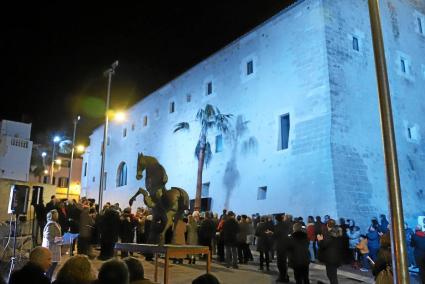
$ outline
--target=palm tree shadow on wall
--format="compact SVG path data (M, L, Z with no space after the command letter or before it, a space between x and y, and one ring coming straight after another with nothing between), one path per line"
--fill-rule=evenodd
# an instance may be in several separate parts
M223 183L225 190L225 197L224 208L229 209L230 207L230 198L234 190L238 186L241 177L239 172L237 160L239 155L245 156L251 154L256 154L257 152L258 144L257 139L253 136L248 137L245 139L249 131L248 126L249 121L245 120L242 115L238 115L236 121L234 128L229 136L231 141L230 142L232 146L232 153L229 161L227 162L224 175L223 176Z

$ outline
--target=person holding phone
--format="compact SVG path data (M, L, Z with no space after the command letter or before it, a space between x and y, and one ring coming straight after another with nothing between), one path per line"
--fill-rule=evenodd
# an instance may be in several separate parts
M326 270L327 276L331 284L338 284L337 272L337 268L341 265L342 259L341 255L342 245L342 231L336 224L335 220L329 219L326 225L326 230L324 230L323 235L318 233L317 237L319 248L319 260L325 263Z

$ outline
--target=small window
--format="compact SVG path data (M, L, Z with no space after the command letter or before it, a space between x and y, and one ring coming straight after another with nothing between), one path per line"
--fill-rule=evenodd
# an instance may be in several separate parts
M222 152L223 148L223 141L221 133L220 135L215 136L215 152L217 153Z
M402 73L406 73L406 60L403 58L401 58L400 61L400 66Z
M127 128L124 128L123 131L123 137L126 137L127 135Z
M135 129L135 125L136 124L132 123L131 128L132 131L136 130Z
M108 136L107 139L107 144L109 147L110 143L110 136ZM103 145L103 142L102 143Z
M117 175L117 187L121 187L122 186L127 185L127 167L125 162L121 162L118 168Z
M175 111L175 102L170 102L169 109L169 113L174 113Z
M207 197L209 197L209 194L210 182L205 182L207 183L203 183L202 186L201 196L202 198Z
M191 94L187 94L186 97L186 101L187 103L191 102Z
M58 180L58 186L63 188L68 187L68 178L66 177L60 177Z
M289 114L285 114L280 116L280 138L279 136L280 141L279 146L279 150L283 150L288 148L289 142L290 121L290 117Z
M253 60L249 60L246 64L246 74L249 75L253 73L254 71Z
M94 183L96 179L95 180L95 176L92 177L92 182Z
M106 191L107 187L106 188L107 180L107 175L108 177L107 172L104 172L104 173L103 177L104 175L103 183L103 190Z
M146 114L143 119L143 125L145 128L148 124L148 117Z
M207 87L206 92L207 95L211 95L213 92L213 86L211 81L207 83Z
M417 125L408 126L406 130L407 130L407 137L409 141L415 142L419 142L420 140L419 126L416 124Z
M424 27L423 23L424 24L422 19L421 17L417 17L417 20L418 32L423 35L424 33Z
M353 36L352 42L352 46L353 50L358 51L359 51L359 41L357 37Z
M85 162L84 165L84 177L87 176L87 162Z
M57 177L53 176L52 181L52 185L55 185L56 183L56 178Z
M48 183L49 177L50 176L43 176L43 183L46 184Z
M258 188L257 196L257 200L264 200L266 199L267 191L267 186L263 186Z
M159 118L159 109L155 109L155 118Z

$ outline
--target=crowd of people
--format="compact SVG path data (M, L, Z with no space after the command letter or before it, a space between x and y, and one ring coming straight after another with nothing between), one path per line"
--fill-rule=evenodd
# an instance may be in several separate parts
M224 210L220 216L209 212L195 211L191 212L187 211L174 224L165 237L165 243L180 245L201 245L210 247L211 255L216 255L218 261L228 268L238 269L240 264L255 263L251 248L255 248L259 253L259 271L270 270L270 263L276 259L279 274L277 282L289 282L288 267L293 269L296 283L309 283L309 263L322 262L326 267L326 273L331 284L338 283L337 270L342 264L350 264L355 268L365 272L371 269L376 278L384 271L391 269L391 250L388 219L383 214L379 218L372 218L371 223L366 232L362 232L353 220L339 219L338 223L327 214L323 219L319 216L308 216L306 224L301 216L296 218L289 214L277 214L265 216L255 215L237 215L231 211ZM71 244L71 254L77 248L78 255L69 259L66 264L72 260L76 263L72 268L90 271L91 264L83 269L84 263L90 263L89 259L94 257L92 245L100 245L99 260L109 260L114 257L114 246L116 242L129 243L147 243L152 226L152 213L146 208L138 208L134 214L129 206L122 210L118 204L106 203L99 213L93 202L84 198L79 201L66 202L57 200L53 195L51 201L45 206L43 212L39 209L37 219L44 225L42 246L48 249L51 254L51 266L41 265L41 270L45 270L47 279L51 279L57 263L60 262L63 233L68 232L79 234L76 243ZM418 226L414 231L406 225L406 236L409 265L418 267L422 283L425 283L425 233ZM122 262L115 260L106 262L102 265L121 266L123 271L125 262L131 279L132 269L128 261L133 261L132 252L121 251ZM188 264L195 264L198 259L205 256L189 255L184 259L173 259L174 263L182 263L187 259ZM56 274L56 283L73 283L61 281L59 275L67 275L65 263ZM111 283L102 281L101 269L96 283ZM151 261L153 256L145 253L145 259ZM35 260L40 254L34 253ZM195 282L199 283L214 283L212 282Z

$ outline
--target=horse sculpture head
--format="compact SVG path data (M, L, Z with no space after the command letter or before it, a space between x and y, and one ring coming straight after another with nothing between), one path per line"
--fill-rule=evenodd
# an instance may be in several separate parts
M138 180L142 179L143 177L143 172L146 168L146 164L145 157L143 154L144 153L138 153L137 167L136 178Z

